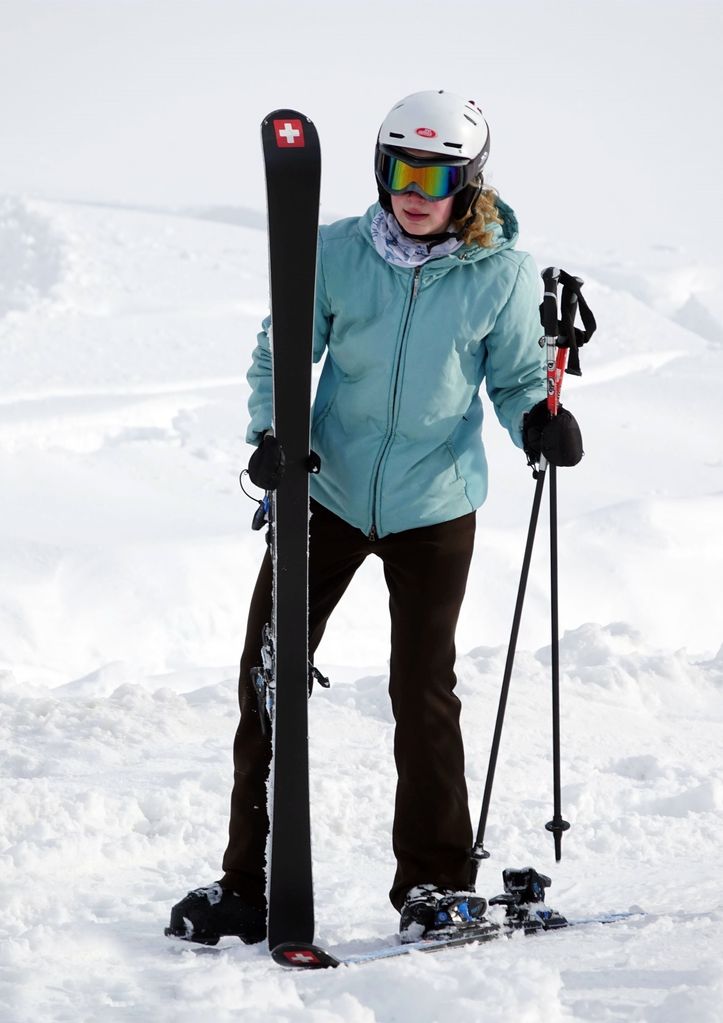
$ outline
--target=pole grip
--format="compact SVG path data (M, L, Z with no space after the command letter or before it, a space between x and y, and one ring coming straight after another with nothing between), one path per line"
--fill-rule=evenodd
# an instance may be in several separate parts
M567 351L559 348L558 305L557 293L562 271L556 267L548 267L542 273L544 291L541 309L541 318L544 334L542 341L545 347L546 357L547 407L550 417L557 415L561 385L567 358Z
M557 292L561 271L558 267L549 267L542 271L544 290L541 314L542 325L546 338L551 337L557 338L558 332L558 313Z

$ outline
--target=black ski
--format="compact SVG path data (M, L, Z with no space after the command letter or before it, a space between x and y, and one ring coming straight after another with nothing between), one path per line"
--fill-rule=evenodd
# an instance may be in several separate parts
M270 944L313 941L314 921L308 775L308 533L310 453L309 442L315 277L320 181L320 150L316 128L305 115L284 108L270 113L261 124L267 193L272 334L274 432L285 453L285 472L272 496L271 518L274 588L272 632L274 694L271 805L271 852L269 874L268 932Z
M435 939L426 939L406 944L394 944L349 956L339 956L311 943L288 942L272 948L272 957L277 964L294 969L319 969L366 964L415 952L434 953L461 946L487 943L498 939L512 937L521 931L525 934L540 934L567 928L596 924L608 924L629 919L640 914L630 913L607 914L596 917L570 921L554 914L555 919L549 925L541 921L539 926L512 926L504 922L485 921L465 932L459 932L450 937Z
M555 910L547 908L544 902L545 892L552 880L531 867L520 868L508 868L503 871L504 892L488 901L491 908L504 907L504 916L500 919L483 919L466 926L460 926L449 919L449 925L416 942L392 944L363 953L346 957L338 957L326 950L309 942L287 941L277 946L270 943L274 960L280 965L297 969L314 969L333 968L343 965L358 965L416 952L431 953L465 945L478 944L512 936L521 932L526 935L542 933L590 923L607 923L629 918L633 913L611 914L585 920L569 921Z

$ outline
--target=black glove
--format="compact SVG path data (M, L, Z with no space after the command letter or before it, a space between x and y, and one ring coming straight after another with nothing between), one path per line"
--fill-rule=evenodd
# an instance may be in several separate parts
M559 404L557 416L551 417L544 399L523 416L523 446L530 465L539 463L541 454L549 464L557 466L573 466L579 463L583 455L582 439L578 424L573 415Z
M249 461L248 470L249 477L256 486L268 491L275 490L284 474L286 461L283 449L276 437L271 434L266 434L261 443L253 453Z

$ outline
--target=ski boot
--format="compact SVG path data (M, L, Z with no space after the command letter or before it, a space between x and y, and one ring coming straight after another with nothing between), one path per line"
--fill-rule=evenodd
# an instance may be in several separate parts
M222 936L235 936L248 945L259 942L266 938L266 915L264 910L251 906L244 902L238 894L217 883L192 891L172 908L169 926L164 931L165 935L206 945L216 945Z
M403 944L426 939L450 937L467 931L483 922L487 903L485 899L468 893L442 888L432 884L424 884L413 887L407 894L401 910L400 929L400 937Z

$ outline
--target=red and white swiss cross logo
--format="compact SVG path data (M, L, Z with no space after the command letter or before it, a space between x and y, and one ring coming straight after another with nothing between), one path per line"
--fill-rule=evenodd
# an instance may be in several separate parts
M305 143L302 122L297 119L291 119L287 120L274 120L274 127L276 136L277 146L281 148L297 147L296 148L304 147Z
M290 950L283 952L286 958L290 963L305 964L318 963L319 961L318 957L310 950Z

